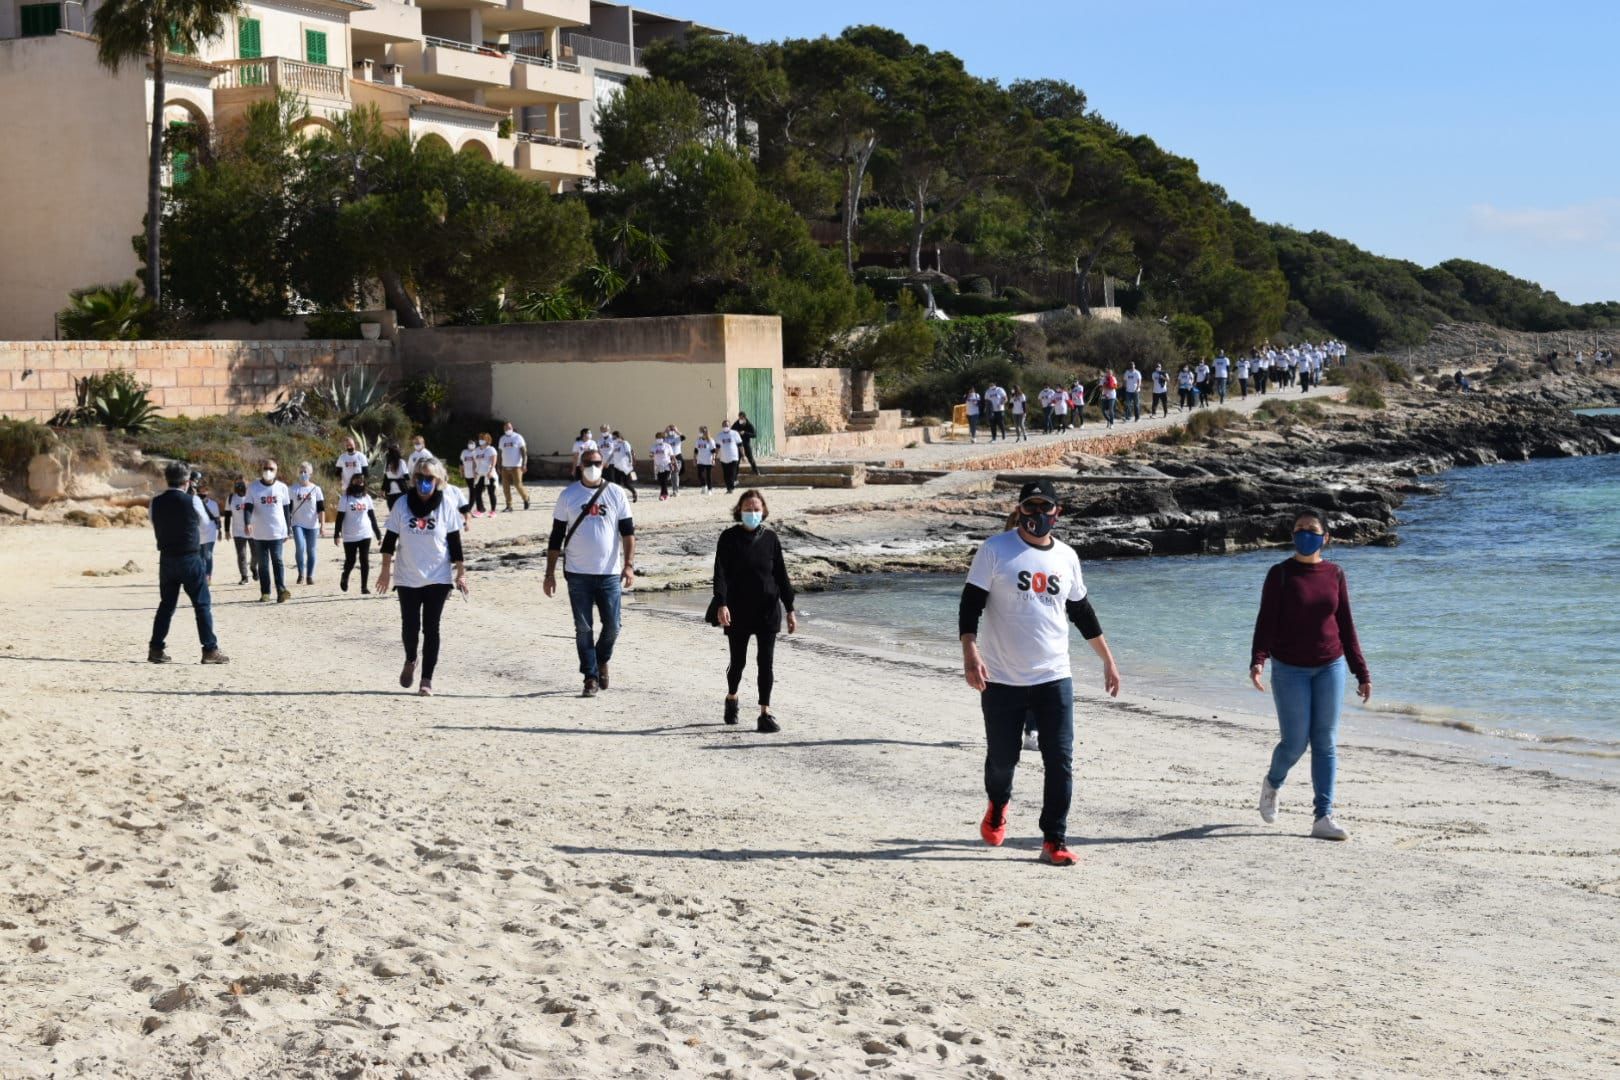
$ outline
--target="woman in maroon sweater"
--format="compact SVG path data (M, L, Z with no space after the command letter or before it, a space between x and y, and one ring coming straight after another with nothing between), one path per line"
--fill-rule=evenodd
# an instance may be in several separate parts
M1278 792L1289 771L1310 747L1315 819L1311 835L1322 839L1345 840L1349 835L1332 817L1336 762L1336 735L1348 671L1356 677L1360 699L1367 702L1371 693L1371 678L1357 639L1344 572L1337 564L1324 561L1321 553L1328 539L1323 518L1308 510L1297 516L1292 529L1296 554L1273 567L1266 577L1253 639L1250 678L1256 689L1263 692L1262 669L1269 658L1272 664L1272 688L1281 734L1263 783L1258 810L1266 823L1275 821Z

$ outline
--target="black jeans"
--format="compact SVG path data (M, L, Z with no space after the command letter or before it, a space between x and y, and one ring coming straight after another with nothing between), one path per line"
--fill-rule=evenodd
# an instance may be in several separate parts
M727 462L721 461L722 474L727 493L733 493L737 485L740 461Z
M980 696L987 743L985 782L989 802L1002 806L1011 800L1014 774L1020 758L1026 719L1034 718L1045 772L1043 806L1039 822L1045 840L1059 842L1066 839L1067 818L1072 798L1073 696L1072 678L1021 688L992 682Z
M256 581L258 572L256 560L249 561L250 541L244 537L233 537L239 575L243 584L251 577Z
M418 654L418 636L421 636L421 682L431 683L440 648L440 624L443 611L452 589L450 584L433 584L414 588L397 587L402 617L402 637L407 661L416 661Z
M730 660L727 672L728 695L733 697L738 693L747 659L750 638L758 639L756 662L757 670L758 704L766 707L770 706L772 689L774 684L774 651L778 630L752 630L732 628L726 631L730 652Z
M751 439L746 439L742 441L741 448L742 454L747 460L750 466L752 474L756 476L761 475L753 451Z
M1157 414L1158 410L1162 407L1166 418L1168 415L1168 391L1162 392L1154 392L1152 396L1152 400L1150 408L1150 418Z
M1004 439L1007 435L1004 410L992 410L989 414L989 433L991 441L996 440L998 436Z
M345 556L341 582L346 590L353 569L358 560L362 589L369 589L370 554L372 541L368 539L355 542L345 541L343 546Z
M713 466L700 464L696 466L699 484L704 490L708 490L712 488L712 480Z
M159 563L160 603L155 616L150 644L151 649L161 651L164 647L180 592L184 590L193 607L200 644L205 651L218 647L211 619L211 598L201 554L194 553L189 555L161 555Z

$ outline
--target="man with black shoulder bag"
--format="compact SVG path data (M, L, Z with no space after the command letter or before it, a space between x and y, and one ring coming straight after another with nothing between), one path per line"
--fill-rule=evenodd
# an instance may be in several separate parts
M591 449L580 456L580 479L563 490L555 504L543 591L548 598L556 595L556 565L561 559L573 616L580 670L584 680L583 697L592 697L609 686L609 665L619 629L621 591L634 583L634 521L624 490L603 478L603 458L599 449ZM602 625L596 636L592 620L599 613Z

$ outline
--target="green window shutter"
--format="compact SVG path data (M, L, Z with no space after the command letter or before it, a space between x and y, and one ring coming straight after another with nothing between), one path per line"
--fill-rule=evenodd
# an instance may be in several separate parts
M24 5L20 7L21 37L53 36L61 27L61 12L58 3Z
M262 57L261 34L261 25L259 20L247 18L238 19L238 54L241 59L255 59Z
M170 157L171 173L171 187L181 186L191 178L194 158L190 150L172 150ZM193 126L189 121L170 121L168 125L171 137L185 132Z
M178 24L170 21L168 37L168 47L169 51L178 55L186 55L188 51L184 41L180 39Z
M327 34L323 31L305 29L305 43L306 61L312 64L327 65Z

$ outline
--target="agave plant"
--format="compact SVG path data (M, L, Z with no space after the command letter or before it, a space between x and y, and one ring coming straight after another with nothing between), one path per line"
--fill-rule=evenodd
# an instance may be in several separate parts
M359 419L386 399L380 376L363 368L353 368L332 379L328 385L318 390L317 394L336 416L340 425L346 427L353 427Z
M94 400L98 423L111 430L135 433L143 432L157 415L157 410L150 402L146 388L119 383L113 383L105 388L102 394Z
M140 295L138 282L129 280L118 284L108 284L73 290L70 294L69 305L58 314L58 323L63 337L72 340L97 340L124 341L139 340L147 328L154 311L153 304Z

